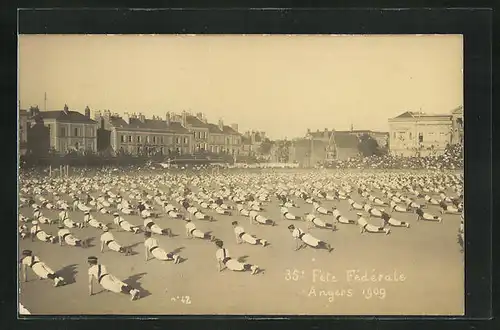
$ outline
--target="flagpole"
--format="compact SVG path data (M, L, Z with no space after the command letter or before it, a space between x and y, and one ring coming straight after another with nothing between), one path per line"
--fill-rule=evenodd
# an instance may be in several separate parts
M47 94L45 91L44 98L44 111L48 110L46 109L47 99Z

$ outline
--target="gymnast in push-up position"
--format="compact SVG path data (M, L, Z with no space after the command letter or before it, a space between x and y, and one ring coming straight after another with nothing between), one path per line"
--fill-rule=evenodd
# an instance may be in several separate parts
M92 296L93 294L93 279L95 278L100 285L106 290L116 293L130 294L132 300L136 300L139 296L139 290L133 288L127 284L123 282L114 276L108 273L106 267L103 265L98 263L98 258L93 256L88 258L89 270L88 269L89 280L88 278L89 286L89 295Z
M365 232L374 233L382 233L389 234L390 232L390 228L378 227L368 223L363 217L363 213L357 213L358 217L358 218L357 222L360 227L360 234L361 234Z
M208 234L210 233L205 233L198 229L197 229L195 224L189 219L185 219L186 223L185 227L186 229L186 237L189 238L197 238L215 241L215 236Z
M272 220L268 219L262 215L261 215L256 211L253 210L249 212L250 223L252 224L255 223L259 224L275 226L275 222Z
M332 214L335 219L338 223L347 224L356 224L356 221L354 220L350 220L341 215L341 214L335 206L331 209L333 209Z
M54 286L56 287L64 283L64 279L58 275L36 256L34 256L31 250L22 250L22 257L20 261L22 267L22 273L24 282L27 282L27 271L28 267L31 268L34 273L38 276L40 280L45 279L50 279L54 281Z
M329 252L333 251L331 245L314 237L310 234L305 232L299 228L297 228L293 225L289 225L288 228L296 242L296 246L294 250L296 251L306 246L309 246L313 248L321 248L325 249Z
M245 231L238 223L237 221L233 221L231 226L233 226L237 244L240 244L244 242L248 243L252 245L261 245L265 247L268 243L267 240L263 239L259 239L254 236L247 233Z
M151 232L147 231L144 232L145 240L144 244L145 248L145 258L147 262L150 258L150 253L156 260L167 261L174 261L174 265L175 264L179 263L180 259L179 255L172 253L167 253L164 249L160 248L158 242L155 238L151 237Z
M218 269L220 273L224 268L226 268L232 271L251 271L252 276L259 271L259 267L256 265L246 264L242 263L237 260L231 258L227 249L223 247L223 240L216 240L215 243L218 248L216 252L216 257L218 264Z
M336 226L332 224L328 223L325 222L317 217L313 214L307 213L305 213L304 219L310 223L308 228L315 227L321 228L323 229L327 229L335 231L336 230Z
M415 212L417 215L417 221L421 220L434 221L441 222L442 220L442 218L437 216L434 216L428 213L424 212L422 208L419 208L415 210Z
M410 226L411 225L407 222L397 220L391 217L384 209L380 209L381 213L381 217L384 222L384 226L388 226L388 225L396 227L405 227L409 228Z

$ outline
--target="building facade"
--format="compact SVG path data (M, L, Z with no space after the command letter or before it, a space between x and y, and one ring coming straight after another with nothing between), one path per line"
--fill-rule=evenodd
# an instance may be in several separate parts
M19 154L21 155L25 155L28 149L28 112L29 111L20 109L19 111L18 118L19 127L18 128L18 140Z
M36 108L36 112L30 121L33 123L35 116L39 122L49 129L49 145L51 149L60 154L65 154L71 151L75 151L80 152L89 151L93 152L97 151L97 123L90 118L90 109L87 107L84 114L70 110L66 104L63 110L45 111L40 111Z
M110 131L110 149L115 154L121 154L123 153L133 155L153 156L158 154L167 156L174 155L190 154L192 147L192 135L182 124L182 118L179 118L174 115L167 113L165 120L157 116L147 119L142 113L136 114L125 113L124 118L114 112L113 114L108 110L96 113L96 120L102 121L104 129Z
M452 119L452 130L451 143L454 144L462 144L463 146L464 132L464 121L463 106L459 106L451 111Z
M446 147L453 143L453 118L452 114L428 114L420 112L415 112L407 111L394 118L389 119L390 137L390 153L395 156L410 157L422 157L439 155L444 153Z

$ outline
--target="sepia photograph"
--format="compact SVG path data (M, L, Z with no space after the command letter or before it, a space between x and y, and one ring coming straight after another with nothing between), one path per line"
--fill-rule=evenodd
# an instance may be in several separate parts
M464 119L463 35L422 35L18 35L18 294L19 316L54 315L282 315L462 316L465 312Z

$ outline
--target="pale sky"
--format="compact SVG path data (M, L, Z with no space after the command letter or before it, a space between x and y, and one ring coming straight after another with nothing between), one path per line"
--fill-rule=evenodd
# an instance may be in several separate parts
M22 109L36 104L44 111L44 93L47 92L47 110L61 110L67 103L70 109L82 112L87 105L93 110L106 109L122 114L126 112L141 112L147 116L158 115L164 118L167 111L176 112L187 110L205 113L210 122L217 123L221 117L225 124L238 123L240 132L253 129L266 132L270 138L290 138L304 136L307 128L347 130L352 124L355 129L388 130L388 119L408 110L432 113L446 113L463 103L463 44L461 35L421 36L246 36L212 35L208 36L160 35L20 35L19 40L19 97Z

